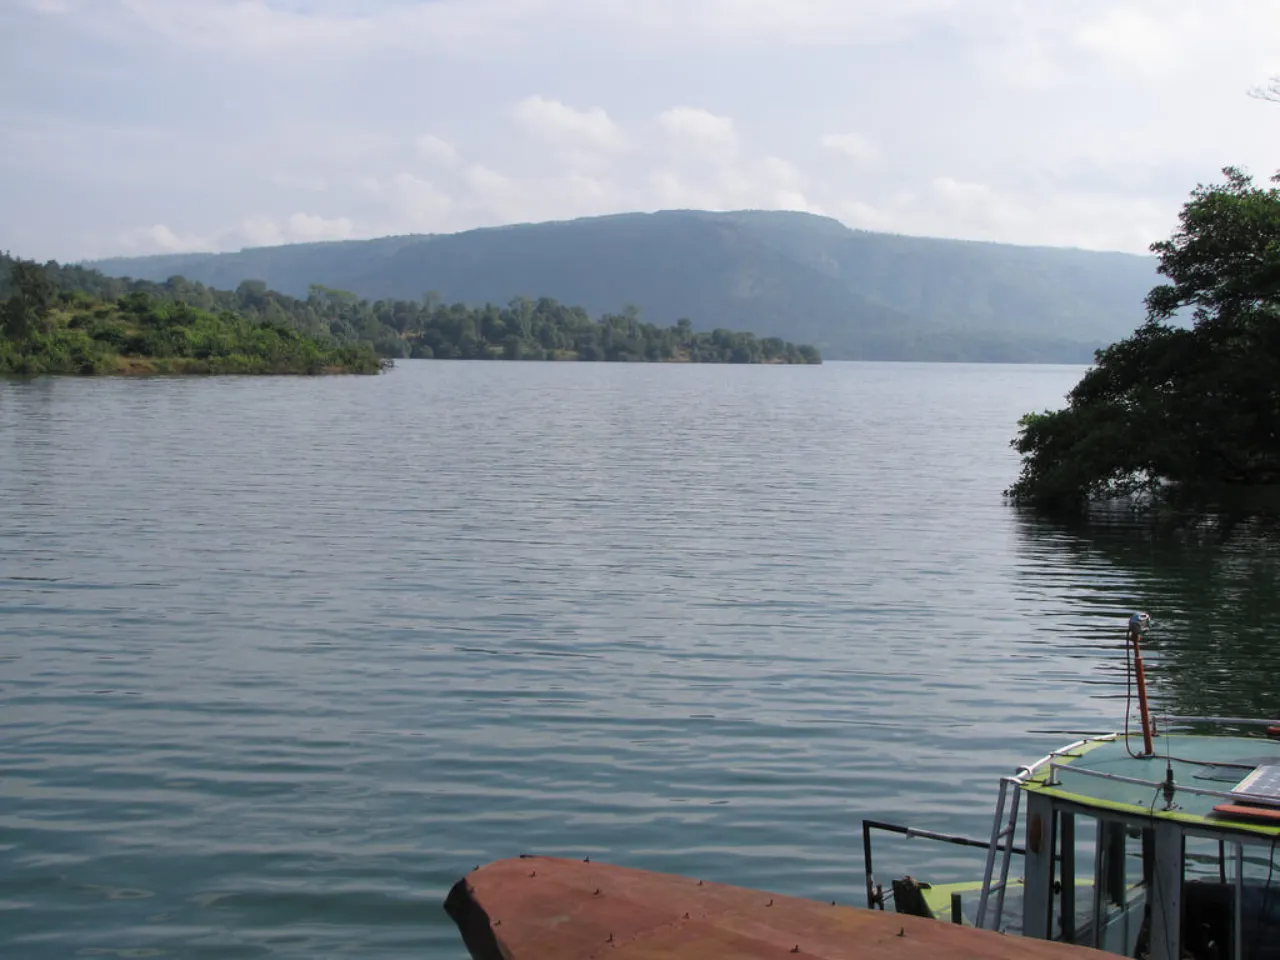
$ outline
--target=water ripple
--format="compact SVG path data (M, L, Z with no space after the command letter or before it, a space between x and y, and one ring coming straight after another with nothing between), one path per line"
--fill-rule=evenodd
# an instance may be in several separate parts
M1152 643L1161 695L1176 705L1280 707L1231 668L1238 637L1269 676L1277 658L1261 621L1274 613L1274 566L1256 570L1249 552L1161 554L1125 535L1095 538L1019 518L999 498L1017 465L1007 443L1020 413L1057 404L1078 369L842 364L794 369L409 362L380 379L184 379L0 381L0 954L25 957L459 957L463 950L439 904L450 882L479 862L528 851L591 857L853 903L861 893L859 819L867 815L980 834L998 775L1063 739L1047 730L1112 728L1123 705L1122 628L1131 608L1159 609L1171 627ZM888 843L884 869L972 877L971 857Z

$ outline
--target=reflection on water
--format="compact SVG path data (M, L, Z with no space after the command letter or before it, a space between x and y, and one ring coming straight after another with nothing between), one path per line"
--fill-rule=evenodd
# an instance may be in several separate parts
M1093 605L1118 613L1123 606L1150 611L1155 623L1144 644L1153 693L1163 711L1181 715L1280 718L1280 529L1268 518L1220 525L1149 519L1128 514L1096 515L1086 523L1067 525L1019 512L1016 523L1022 554L1043 561L1042 576L1062 577L1062 570L1075 570L1073 587L1061 594L1063 602L1083 610ZM1036 584L1035 563L1023 571ZM1104 641L1114 647L1120 640L1112 634Z

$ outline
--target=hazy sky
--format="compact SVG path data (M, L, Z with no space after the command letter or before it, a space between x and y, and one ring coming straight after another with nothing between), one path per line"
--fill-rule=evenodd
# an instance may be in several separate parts
M830 215L852 226L917 234L1139 251L1168 233L1189 190L1234 163L1264 178L1280 168L1280 107L1247 97L1248 90L1280 71L1280 0L316 0L0 0L0 246L18 255L61 259L461 229L483 225L673 207L802 209Z

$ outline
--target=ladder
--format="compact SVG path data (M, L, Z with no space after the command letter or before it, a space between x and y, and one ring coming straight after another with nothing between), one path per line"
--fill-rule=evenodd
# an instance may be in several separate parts
M988 849L979 904L976 917L976 926L981 929L998 930L1001 921L1018 817L1021 792L1021 779L1014 777L1005 777L1000 780L998 799L993 819L991 839ZM1000 858L999 880L993 883L997 854ZM994 909L990 909L991 894L995 894ZM1010 787L1014 788L1012 798L1008 796ZM1009 813L1006 818L1006 805Z

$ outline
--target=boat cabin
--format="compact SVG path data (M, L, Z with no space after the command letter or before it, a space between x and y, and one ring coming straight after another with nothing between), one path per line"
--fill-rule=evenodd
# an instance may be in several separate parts
M1157 738L1159 750L1149 755L1122 733L1079 740L1002 781L990 843L872 822L864 823L869 906L884 906L884 894L875 887L871 866L870 830L885 829L906 835L987 848L987 863L982 882L930 886L906 878L893 883L895 909L1009 933L1097 948L1123 956L1159 960L1280 960L1280 877L1275 875L1277 847L1280 842L1280 743L1262 738L1170 734ZM1010 875L1013 857L1022 858L1022 871ZM1020 848L1013 843L1020 819L1024 842Z
M1136 680L1141 719L1140 731L1119 733L1082 738L1001 780L989 842L865 820L863 825L868 907L884 908L886 897L872 875L871 833L878 829L987 850L985 872L980 882L931 886L906 877L892 883L895 910L1046 940L1055 940L1149 960L1280 960L1280 878L1275 875L1280 818L1280 722L1229 718L1151 717L1139 641L1151 618L1135 613L1129 625L1130 678ZM1215 735L1212 731L1250 727L1265 727L1267 736ZM1015 846L1022 804L1023 846ZM1011 875L1013 857L1022 857L1022 870Z
M1025 855L1021 915L1022 935L1092 946L1128 957L1149 957L1153 960L1280 960L1280 889L1274 889L1273 862L1280 826L1280 744L1254 738L1168 735L1159 738L1159 752L1146 756L1122 735L1081 741L1022 774L1015 787L1025 796ZM1004 887L996 878L985 882L985 909L994 928L1001 924Z

